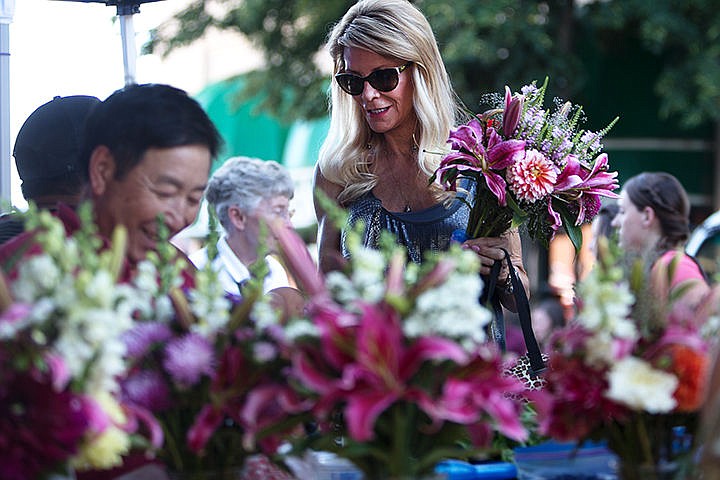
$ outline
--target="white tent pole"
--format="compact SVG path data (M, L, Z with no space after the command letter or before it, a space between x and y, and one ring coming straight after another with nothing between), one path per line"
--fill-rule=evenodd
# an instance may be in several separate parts
M125 85L130 85L135 83L136 73L136 62L137 56L135 40L135 35L133 21L133 14L124 15L119 15L123 50L123 60L125 79Z
M2 0L0 4L1 8L0 15L0 207L6 202L10 205L11 199L10 162L11 162L10 139L10 120L9 59L10 55L9 40L9 25L12 21L14 10L14 0Z

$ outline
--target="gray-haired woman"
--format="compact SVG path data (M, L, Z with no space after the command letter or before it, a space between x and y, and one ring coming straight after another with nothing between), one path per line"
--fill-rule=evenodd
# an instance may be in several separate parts
M213 173L205 191L205 198L214 210L225 233L216 244L218 253L212 264L226 292L236 295L240 294L241 284L250 278L249 267L256 262L261 245L268 248L269 254L276 253L276 242L262 226L265 222L275 219L282 219L291 228L289 203L294 194L293 182L287 170L277 162L245 157L232 157ZM265 258L269 271L264 281L264 292L277 288L289 286L288 276L282 265L270 254ZM206 247L191 254L190 259L199 268L203 268L208 261L208 252Z

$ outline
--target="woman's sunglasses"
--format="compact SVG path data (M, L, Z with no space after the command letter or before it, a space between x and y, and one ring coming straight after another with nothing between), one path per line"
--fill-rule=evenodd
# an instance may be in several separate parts
M356 96L362 94L366 80L374 89L383 92L388 92L394 90L397 86L399 82L399 74L403 72L413 62L409 62L401 66L377 70L364 77L349 73L339 73L335 75L335 79L342 90L351 95Z

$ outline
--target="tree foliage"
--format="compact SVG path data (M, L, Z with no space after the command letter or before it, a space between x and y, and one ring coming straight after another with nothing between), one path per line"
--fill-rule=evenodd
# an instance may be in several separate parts
M584 60L578 46L580 34L602 54L604 45L612 45L617 37L639 42L645 51L663 63L662 70L652 87L659 99L658 114L663 117L676 117L685 128L720 119L720 13L715 0L613 0L577 2L573 0L452 0L414 0L415 4L425 13L434 29L444 59L456 90L471 110L477 110L483 93L500 89L506 84L520 85L549 76L552 82L550 90L566 98L582 90L588 80ZM242 33L265 55L266 67L250 74L246 96L263 93L264 106L282 119L313 118L327 113L327 83L330 77L317 67L317 57L328 59L324 44L331 27L355 1L348 0L196 0L156 31L144 51L164 54L198 39L210 29L229 30Z

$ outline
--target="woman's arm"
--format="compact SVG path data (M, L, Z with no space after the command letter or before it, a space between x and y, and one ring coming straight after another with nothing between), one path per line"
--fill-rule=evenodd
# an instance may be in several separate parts
M314 194L313 198L315 211L318 224L317 245L318 243L318 261L320 270L324 273L342 268L345 262L342 256L340 241L340 232L336 227L328 216L327 212L323 209L317 197L321 194L337 203L337 198L342 190L342 187L329 181L323 176L318 167L316 167L314 175L313 188Z
M495 261L504 259L503 249L507 250L510 255L511 262L514 266L519 279L523 285L528 297L530 298L529 279L522 260L522 249L520 237L517 229L510 229L499 237L491 237L472 239L468 240L463 244L465 248L470 248L478 254L481 262L480 274L488 276ZM500 300L503 306L514 312L518 311L513 294L506 287L509 276L508 266L504 262L498 276L498 285L500 289Z

